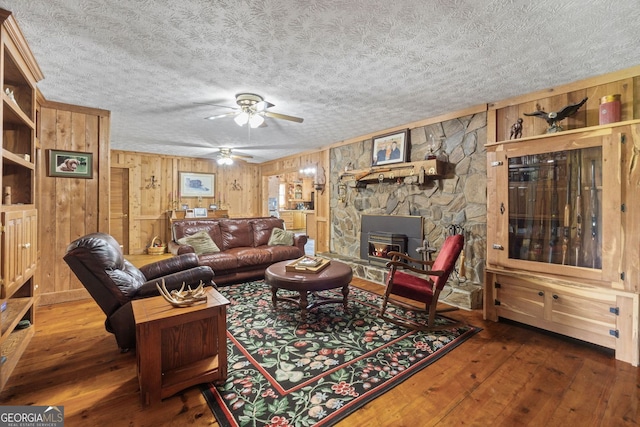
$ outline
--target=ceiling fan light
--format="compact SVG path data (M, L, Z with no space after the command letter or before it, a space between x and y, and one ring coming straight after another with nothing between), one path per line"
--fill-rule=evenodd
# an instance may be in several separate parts
M267 104L268 105L265 101L258 101L254 106L254 110L257 111L263 111L267 109L268 108Z
M234 121L240 126L242 126L248 122L250 118L248 113L243 111L234 118Z
M262 115L256 114L252 114L249 119L249 124L251 128L256 128L263 124L264 122L264 118Z
M232 165L233 163L233 161L231 157L228 157L224 156L226 157L221 157L217 159L218 166L219 165Z

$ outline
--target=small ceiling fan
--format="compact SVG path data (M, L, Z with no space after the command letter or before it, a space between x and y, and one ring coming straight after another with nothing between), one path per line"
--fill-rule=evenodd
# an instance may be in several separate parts
M232 148L218 148L219 151L217 157L217 163L220 165L229 165L233 164L233 158L253 158L253 156L240 154L232 154Z
M302 123L304 119L298 117L272 112L267 110L275 105L269 102L265 101L263 97L259 95L251 93L240 93L236 95L236 103L239 107L231 107L213 104L214 105L226 108L231 108L235 111L205 118L209 120L215 120L221 118L235 116L234 121L240 126L248 124L250 128L254 128L266 126L265 117L285 120Z

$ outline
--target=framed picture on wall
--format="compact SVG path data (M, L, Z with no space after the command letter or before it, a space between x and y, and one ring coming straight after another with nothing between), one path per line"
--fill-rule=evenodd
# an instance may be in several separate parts
M408 129L395 132L374 137L372 140L372 166L406 162L407 161L408 147L408 138L409 134Z
M180 188L180 197L213 197L215 193L215 174L186 172L179 172Z
M48 159L49 163L47 168L48 176L53 177L86 178L93 178L92 169L92 162L93 154L85 152L63 151L50 149L48 152Z

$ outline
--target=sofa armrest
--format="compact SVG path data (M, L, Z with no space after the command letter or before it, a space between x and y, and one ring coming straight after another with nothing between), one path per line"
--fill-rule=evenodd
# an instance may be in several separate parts
M195 253L195 249L192 246L188 245L183 245L178 243L174 241L170 241L168 244L168 251L174 255L178 255L190 253Z
M141 267L139 269L148 281L156 278L199 266L198 257L194 254L183 254L167 259L148 264Z
M304 254L304 247L308 240L308 236L306 235L295 235L294 240L294 246L298 247Z
M192 268L147 281L139 288L134 297L136 299L159 295L156 284L161 286L164 279L164 285L168 291L179 290L184 283L193 289L198 286L201 281L206 286L216 286L213 281L214 273L212 269L208 266L200 266Z

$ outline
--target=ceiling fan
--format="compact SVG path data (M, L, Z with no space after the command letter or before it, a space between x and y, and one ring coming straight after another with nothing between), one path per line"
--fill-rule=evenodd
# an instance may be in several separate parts
M240 93L235 96L237 107L220 106L226 108L231 108L235 111L228 113L206 117L206 119L211 120L227 117L235 116L234 121L240 126L247 124L252 128L266 126L265 117L286 120L301 123L303 122L303 118L272 112L267 110L275 105L265 100L262 96L251 93ZM221 105L211 104L217 106Z
M220 165L229 165L233 164L233 158L253 158L253 156L240 154L232 154L232 148L218 148L219 152L217 156L217 163Z

